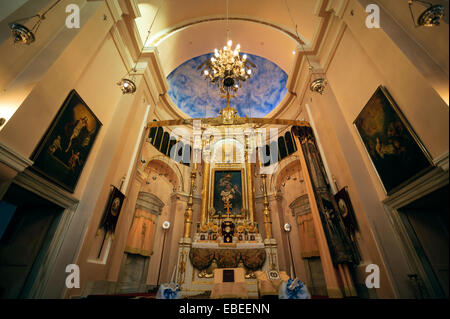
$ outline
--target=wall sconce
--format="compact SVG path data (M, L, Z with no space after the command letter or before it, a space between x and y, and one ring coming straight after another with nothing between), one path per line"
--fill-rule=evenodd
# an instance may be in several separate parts
M42 21L46 18L46 14L58 4L62 0L57 0L54 4L49 7L43 14L37 14L33 16L17 20L13 22L9 23L9 27L14 40L14 43L18 43L25 44L29 45L35 41L35 36ZM26 22L36 19L38 19L30 29L25 26Z
M415 27L425 26L426 27L440 26L440 20L443 16L445 7L441 5L434 5L429 2L418 0L410 0L408 1L412 19ZM428 8L424 11L423 11L417 20L416 19L413 12L412 7L414 3L418 3Z

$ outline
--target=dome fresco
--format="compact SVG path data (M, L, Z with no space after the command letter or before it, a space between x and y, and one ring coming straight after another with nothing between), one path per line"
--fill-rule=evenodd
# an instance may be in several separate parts
M226 106L226 99L222 98L218 88L205 79L200 70L196 70L203 62L211 57L212 53L196 57L189 60L180 65L168 75L167 80L169 84L169 95L174 103L185 113L193 118L214 117L218 115L220 110ZM252 76L247 82L243 82L242 88L239 89L237 98L231 98L230 105L238 110L238 114L242 117L246 116L256 118L263 117L269 113L281 102L287 91L286 84L288 76L283 70L274 63L266 59L259 56L253 55L247 53L249 60L254 63L257 67L254 71Z

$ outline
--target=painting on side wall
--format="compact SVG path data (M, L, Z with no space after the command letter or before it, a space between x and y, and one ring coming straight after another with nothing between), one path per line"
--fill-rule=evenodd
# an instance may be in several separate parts
M354 123L371 160L387 194L391 194L413 179L424 173L433 166L431 158L429 154L417 136L399 108L388 92L384 87L380 86L363 109L356 119Z
M243 200L242 175L242 170L214 170L213 191L213 206L216 214L226 218L228 210L231 216L241 216L243 208Z
M51 125L31 157L34 162L32 169L41 175L67 190L73 193L102 124L74 89L72 90L67 97Z

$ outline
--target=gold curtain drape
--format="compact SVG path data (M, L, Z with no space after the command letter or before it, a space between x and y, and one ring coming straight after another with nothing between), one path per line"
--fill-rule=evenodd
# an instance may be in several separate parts
M319 249L317 241L314 227L313 220L311 213L297 216L297 223L299 227L300 245L302 258L307 258L320 256Z
M137 209L136 212L131 229L129 233L126 245L125 252L134 254L138 254L144 256L150 256L152 253L153 244L155 228L156 216L150 213L140 209Z

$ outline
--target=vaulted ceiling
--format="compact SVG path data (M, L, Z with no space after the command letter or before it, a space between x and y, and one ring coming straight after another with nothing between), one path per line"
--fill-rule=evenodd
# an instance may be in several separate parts
M324 13L328 0L228 0L228 20L227 16L227 0L138 0L138 5L141 16L136 19L136 25L143 43L149 48L153 47L157 49L164 78L185 62L193 58L213 52L214 48L223 47L227 39L227 27L234 44L241 44L241 51L262 57L273 62L291 78L293 72L298 72L298 52L303 50L307 51L313 51L323 29L325 18ZM153 21L153 27L148 38L148 30ZM298 29L298 38L296 32L295 23Z
M214 48L223 46L226 41L227 18L226 0L139 0L139 9L142 16L136 20L142 40L146 39L148 30L159 6L159 11L154 22L147 46L157 46L159 51L164 71L166 75L182 63L196 56L212 52ZM288 73L294 58L292 52L299 44L296 38L295 29L286 6L287 2L295 22L298 26L298 34L308 48L316 36L322 19L317 15L318 7L323 1L312 0L228 0L229 6L229 22L230 36L235 43L240 43L243 51L258 55L273 61Z

